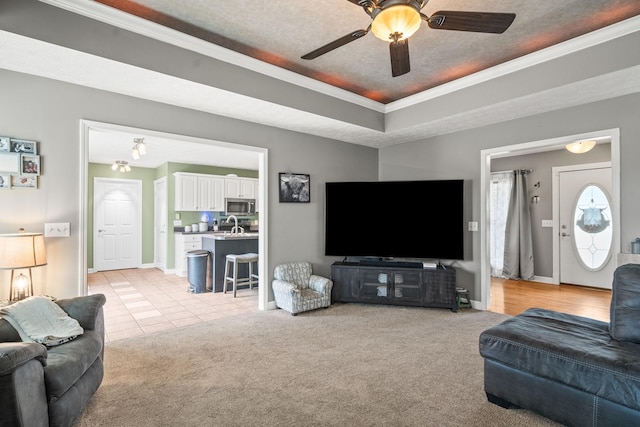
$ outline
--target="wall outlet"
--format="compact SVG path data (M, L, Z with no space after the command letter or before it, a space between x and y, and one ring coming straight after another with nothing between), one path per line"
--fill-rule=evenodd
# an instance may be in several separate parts
M469 223L468 221L468 231L478 231L478 222L474 221L470 221Z
M70 223L45 223L44 236L47 237L70 237Z
M176 226L181 226L182 224L182 220L178 219L177 219L173 221L173 225Z
M553 227L553 221L551 220L542 220L541 222L541 226L544 227Z

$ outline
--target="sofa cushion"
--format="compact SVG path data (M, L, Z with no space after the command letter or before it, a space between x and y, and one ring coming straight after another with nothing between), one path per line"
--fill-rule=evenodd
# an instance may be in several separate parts
M97 331L87 330L85 333L74 340L48 350L47 365L44 369L45 381L48 401L53 402L62 396L85 372L95 361L101 355L103 343L101 335Z
M618 340L640 343L640 265L636 264L627 264L618 267L614 274L612 289L612 299L610 309L610 333L612 337Z
M480 353L484 357L515 369L567 385L583 391L637 410L640 409L640 344L615 340L609 334L609 328L607 323L578 316L536 308L530 309L499 324L483 332L480 336Z

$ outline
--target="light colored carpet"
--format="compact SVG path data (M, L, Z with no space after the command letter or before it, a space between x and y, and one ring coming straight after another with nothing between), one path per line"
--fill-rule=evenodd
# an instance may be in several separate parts
M526 410L504 409L487 402L483 389L483 362L478 350L478 337L483 330L505 319L505 315L468 309L453 314L451 310L353 304L336 304L328 308L292 316L281 310L251 313L169 331L108 343L105 352L106 373L102 384L75 426L430 426L552 426L557 425Z

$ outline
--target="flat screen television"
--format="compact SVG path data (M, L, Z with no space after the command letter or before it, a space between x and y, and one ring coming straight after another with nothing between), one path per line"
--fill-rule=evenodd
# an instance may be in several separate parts
M325 255L330 256L418 259L461 260L464 256L464 180L430 180L426 181L333 182L326 183L325 206Z

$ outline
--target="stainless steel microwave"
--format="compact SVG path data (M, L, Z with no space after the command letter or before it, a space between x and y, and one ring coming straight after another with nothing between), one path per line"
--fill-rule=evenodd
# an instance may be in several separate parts
M256 203L255 199L247 199L229 198L225 198L226 212L227 215L254 215L256 212Z

